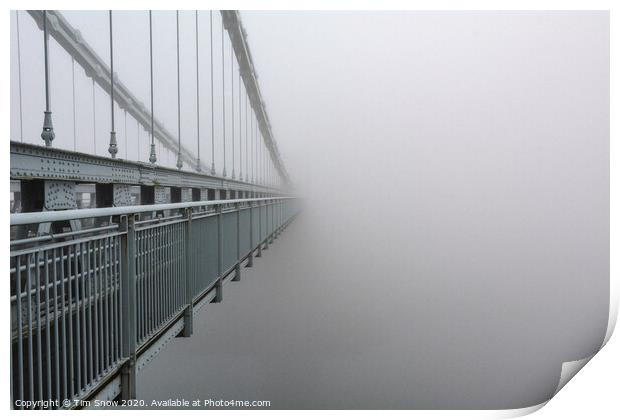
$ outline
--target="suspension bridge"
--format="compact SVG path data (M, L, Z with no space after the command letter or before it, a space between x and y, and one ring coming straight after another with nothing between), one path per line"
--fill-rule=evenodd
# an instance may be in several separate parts
M13 11L12 85L16 86L10 149L11 205L10 279L11 341L11 399L14 409L49 408L80 408L80 400L131 400L137 397L136 376L172 339L192 336L193 320L207 303L222 302L225 283L240 280L243 271L278 237L301 209L274 137L241 18L237 11L225 11L105 13L107 58L86 40L76 25L80 23L57 11ZM118 48L135 40L115 36L117 19L133 19L145 29L147 94L137 92L117 75ZM41 108L34 113L26 106L28 86L41 86ZM158 36L173 41L177 53L173 58L159 52ZM176 71L165 78L157 73L158 63L174 61ZM176 87L176 96L155 100L162 86ZM170 115L163 115L173 102L176 109L176 126L170 129ZM39 70L24 62L26 57L43 56ZM36 44L25 42L27 33L38 40ZM70 85L57 88L61 75ZM171 25L156 27L165 18ZM191 98L183 93L193 89Z

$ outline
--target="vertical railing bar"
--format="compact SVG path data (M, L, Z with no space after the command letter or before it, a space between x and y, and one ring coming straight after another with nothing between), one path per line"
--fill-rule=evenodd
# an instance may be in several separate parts
M165 283L164 292L165 304L166 312L164 318L164 322L169 320L172 304L172 299L174 298L171 281L172 276L171 272L172 268L172 250L167 245L173 241L173 237L170 224L163 227L164 234L162 244L162 253L164 256L164 285ZM172 243L173 247L174 243Z
M167 245L171 242L171 236L169 230L169 225L163 227L163 235L161 244L161 248L163 256L163 261L165 262L164 269L164 295L165 302L164 306L165 310L163 322L167 321L170 313L171 299L170 273L169 270L171 269L170 256L170 249Z
M139 308L139 313L141 313L141 317L138 326L137 339L137 343L141 343L144 335L146 315L146 308L147 300L144 295L145 289L145 276L144 274L146 266L144 263L144 232L143 231L135 233L137 237L138 261L139 264L138 269L139 277L136 279L140 281L140 294L138 295L140 299Z
M151 315L151 320L149 330L149 337L152 330L155 328L157 316L158 298L156 284L156 274L154 265L155 257L154 253L155 251L155 246L154 239L152 233L152 229L145 231L148 233L149 249L149 260L148 264L149 268L150 286L151 292L153 296L153 303Z
M164 290L165 306L164 304L165 311L164 315L163 322L167 321L169 317L172 297L171 294L171 289L170 280L171 276L169 271L171 268L171 262L170 249L168 245L171 241L171 237L169 229L169 225L163 227L163 238L161 245L163 257L163 261L165 262L164 271Z
M54 334L55 356L55 379L56 401L62 401L60 382L61 384L60 375L61 370L60 361L60 341L59 336L60 320L58 306L58 288L61 286L56 283L58 277L56 248L52 248L53 270L53 277L54 289L53 293L54 305ZM62 278L59 284L63 283ZM62 265L62 260L59 261ZM63 314L64 312L64 306L63 308Z
M73 256L73 275L69 274L69 278L73 278L73 291L75 292L72 301L75 308L75 333L71 327L69 337L74 337L76 346L75 351L74 373L75 377L75 384L73 389L72 396L78 394L81 388L81 354L80 325L79 291L78 272L78 253L77 251L79 244L75 244L73 247L72 258ZM70 314L73 314L73 310L71 310Z
M152 309L150 326L149 331L149 336L155 327L157 320L157 308L159 307L156 280L156 274L154 265L155 255L154 256L155 248L155 244L154 239L152 233L152 229L148 229L149 245L149 270L150 284L151 292L153 296L153 305Z
M98 247L97 245L98 241L92 241L92 275L91 284L93 292L92 293L92 297L93 303L88 307L91 307L91 312L94 304L94 320L90 320L94 330L94 351L93 374L93 380L98 379L100 374L99 367L99 320L98 313L99 309L97 291L98 286L97 271L98 270L97 263L97 255Z
M67 271L66 275L67 279L67 298L68 314L65 315L63 322L64 326L63 333L68 327L68 332L67 336L68 342L68 353L66 356L68 364L68 386L66 386L64 399L67 399L74 394L74 385L75 379L73 355L73 322L72 299L71 270L71 252L70 247L67 247ZM61 266L61 275L63 279L65 278L64 265L63 263ZM64 254L64 246L61 250L61 255ZM63 282L63 297L64 295L64 280ZM67 323L67 315L69 319L68 326ZM63 302L63 309L64 307L64 300ZM63 336L63 343L65 339Z
M167 229L170 236L166 250L168 254L168 261L170 262L168 275L169 287L169 305L168 320L172 315L176 309L176 305L178 298L178 289L182 286L178 283L181 279L179 274L180 268L177 263L178 253L178 240L175 225L169 225Z
M105 253L105 242L103 237L99 241L99 256L98 260L99 272L98 276L99 282L98 290L99 296L99 329L100 351L100 373L103 375L107 369L105 346L107 340L105 334L106 334L105 327L105 285L104 281L105 277L105 261L104 257Z
M117 321L119 317L118 308L118 295L119 285L117 273L118 265L117 245L119 241L118 236L112 239L110 244L111 248L110 252L111 256L111 273L110 271L111 279L111 301L112 315L111 319L112 341L112 358L116 364L119 358L118 353L118 348L120 340L119 334L117 326Z
M159 306L159 296L157 287L156 274L154 265L155 255L155 240L152 233L152 229L149 229L149 259L150 257L149 263L151 292L153 295L153 301L151 325L150 327L149 336L155 327L157 322L157 314Z
M109 319L110 315L110 309L109 304L111 291L110 286L109 271L111 262L109 256L110 251L109 242L109 237L105 237L103 241L104 248L103 257L103 263L104 263L102 288L104 291L103 301L104 307L103 316L104 320L103 324L104 338L105 336L104 347L104 358L107 371L111 364L110 347L111 340Z
M106 311L105 307L106 303L105 276L106 263L105 262L105 255L106 249L105 242L105 238L101 238L99 241L99 256L98 260L99 272L98 277L99 281L98 285L99 303L99 332L100 354L100 364L99 368L102 376L107 371L106 346L107 341L105 325L106 319Z
M111 278L112 260L112 251L111 244L112 238L108 237L105 240L106 250L104 257L106 263L105 268L105 279L106 301L106 317L105 321L106 325L106 351L108 366L112 367L113 363L112 346L112 327L111 319L113 310L112 305L112 282Z
M105 262L104 258L105 250L105 242L103 238L98 241L99 245L99 256L98 260L99 272L98 276L99 282L98 290L99 296L99 326L100 348L100 364L99 368L102 375L107 369L105 346L107 340L105 334L105 299L104 280L105 276L104 272L105 268Z
M146 297L147 289L147 285L146 283L147 279L146 272L148 265L145 260L146 256L146 244L145 231L141 231L139 235L140 239L140 258L141 270L142 289L143 297L142 295L143 309L142 307L143 312L142 325L139 334L138 342L141 343L143 340L146 333L146 323L148 318L148 314L147 310L148 306L148 298Z
M156 256L155 263L157 266L157 286L159 293L159 306L158 317L156 325L156 328L160 326L163 319L165 299L164 293L165 291L163 286L164 284L164 277L162 261L161 244L162 240L161 233L161 228L154 228L154 234L156 242Z
M103 298L103 291L102 287L103 281L103 266L102 255L104 251L103 248L103 239L97 239L96 244L95 264L97 268L97 273L95 286L95 290L97 306L96 316L97 318L97 342L98 362L97 364L98 378L103 375L105 367L105 358L104 349L105 341L103 326L104 321L103 310L104 305Z
M16 260L16 311L17 323L17 353L18 375L18 389L17 398L24 401L24 384L23 353L23 334L21 296L21 256L17 255ZM23 408L20 404L20 409L24 409Z
M183 226L186 222L182 224L175 225L175 229L177 232L177 243L178 247L177 256L177 267L180 275L177 284L180 284L178 296L178 301L176 310L178 310L184 306L185 301L185 297L188 291L191 279L189 278L190 266L183 263L185 261L190 262L184 258L190 255L186 251L184 244L185 238Z
M118 335L116 325L117 312L116 299L116 292L117 288L116 283L116 246L117 238L115 237L110 239L110 268L109 266L110 274L110 306L111 312L110 316L111 350L111 357L114 363L118 360L117 355L117 337Z
M184 224L178 224L177 228L179 239L179 263L182 269L182 278L179 280L185 279L183 289L180 295L179 304L179 308L183 307L187 301L186 302L185 296L189 294L189 290L191 290L191 268L189 264L191 262L189 250L186 246L186 232L184 229ZM186 221L185 224L189 224Z
M154 295L154 301L153 316L152 325L148 335L150 335L157 325L158 321L158 313L160 308L159 293L157 278L157 272L155 265L156 257L156 239L153 234L153 229L149 229L150 235L150 261L151 273L152 281L151 279L152 288Z
M158 260L160 263L160 272L161 272L159 281L160 283L159 287L161 292L160 294L162 302L162 306L160 314L160 321L157 326L158 327L165 321L167 309L166 306L167 300L166 277L166 267L165 248L164 244L166 240L165 233L165 227L161 227L156 230L157 234L158 244L158 253L160 257Z
M87 327L88 344L86 353L88 362L88 366L87 387L89 387L93 380L93 360L94 356L93 347L93 336L92 332L93 326L92 303L91 299L92 291L91 258L91 243L90 241L83 244L86 248L85 253L85 257L86 263L85 268L86 276L85 285L87 289L85 287L85 297L88 299L83 302L83 305L86 305L88 322Z
M117 236L114 244L115 262L115 306L116 304L115 313L115 323L116 351L115 349L116 360L119 360L122 356L123 335L122 334L122 324L128 322L122 315L122 306L121 293L122 283L121 270L123 269L123 265L121 257L122 250L121 245L121 239Z
M147 327L144 339L146 340L147 335L153 327L153 307L155 296L153 292L151 268L152 268L152 245L150 239L150 230L145 230L146 249L149 251L145 251L146 270L147 288L148 302L149 300L148 311Z
M179 257L181 252L180 241L180 237L179 224L169 226L174 236L174 247L169 250L173 256L173 271L171 275L172 285L174 288L174 293L173 297L174 301L171 316L178 311L180 300L180 294L184 292L185 279L182 274L183 268L180 263ZM176 276L176 282L174 279Z
M182 250L181 245L181 230L178 228L182 225L178 224L179 225L172 225L171 228L174 232L176 245L175 246L173 252L175 251L175 271L174 275L177 277L176 281L172 284L176 284L175 291L175 298L176 300L173 313L176 313L180 306L181 301L180 297L184 294L185 290L186 282L186 277L182 274L186 269L182 266L180 258Z
M148 300L146 296L147 287L146 282L147 279L146 274L146 269L147 265L145 261L145 256L146 248L144 231L142 231L139 236L140 238L140 267L141 291L142 313L142 317L140 333L140 341L144 338L146 327Z
M127 319L123 315L123 307L122 292L123 282L122 271L124 268L124 263L122 255L123 250L121 241L119 240L116 245L117 263L117 269L116 273L117 277L117 293L116 297L117 301L117 323L116 325L118 333L118 352L117 354L119 359L123 357L122 349L123 347L125 338L122 333L124 324L127 323Z
M143 320L144 324L142 328L142 332L138 341L141 343L145 338L148 330L149 308L150 303L148 297L148 278L147 271L148 273L147 253L148 246L147 245L147 231L140 231L140 237L142 249L142 263L142 273L143 291L144 295L143 299L144 307L144 315Z
M141 275L142 291L142 303L143 307L142 309L143 313L140 337L140 341L143 339L146 333L146 324L148 312L147 313L148 304L149 304L147 296L147 280L146 271L148 264L146 264L146 245L144 231L140 232L141 255L140 260L141 267L140 271Z
M37 355L38 395L37 394L38 399L43 400L43 377L42 354L41 322L41 298L40 293L41 275L39 267L40 251L37 251L35 255L36 289L36 311L37 333Z
M176 251L175 259L176 275L177 279L175 283L176 283L176 302L173 313L177 312L181 305L181 296L184 296L186 286L187 286L185 273L187 267L184 267L181 263L181 258L182 248L181 243L182 239L181 230L181 224L171 226L175 233L176 241L175 249Z
M86 272L84 244L80 242L80 250L79 254L81 263L80 281L81 299L80 305L78 305L78 311L81 305L82 314L81 331L82 336L81 340L83 348L82 347L82 352L84 364L82 369L83 373L83 378L82 376L83 383L81 389L87 387L88 383L88 355L86 321L87 323L86 312L86 305L85 298L86 294L85 290L86 286L86 282L85 278Z
M174 243L174 247L169 247L169 251L172 256L172 267L171 274L172 300L171 316L177 311L179 304L179 296L184 290L185 277L182 274L182 268L179 260L179 256L181 251L179 240L180 234L178 227L180 225L170 225L170 230L173 236L173 241L170 242Z
M49 254L48 250L44 250L43 253L45 270L44 274L45 286L45 322L46 356L46 366L47 392L46 399L51 400L52 398L51 352L50 322L49 303Z
M114 318L114 307L113 305L114 301L113 292L114 294L113 279L113 244L114 238L107 238L107 242L108 250L106 256L108 262L106 276L107 276L107 280L108 310L108 315L107 319L108 325L108 356L111 366L115 363L114 353L114 327L113 322Z
M170 229L174 239L171 241L174 245L173 247L169 247L172 257L172 261L173 261L171 277L173 302L171 313L171 315L177 312L179 302L179 297L182 292L184 292L185 280L181 273L182 269L179 259L180 252L181 252L179 239L180 235L179 229L177 227L180 225L171 225Z
M141 324L142 315L141 314L142 310L141 295L141 273L140 266L141 268L140 259L140 247L141 245L138 231L136 233L136 295L136 301L137 323L137 327L136 332L137 342L140 338Z
M32 307L32 287L31 260L32 254L27 254L27 294L28 302L27 306L28 314L28 357L29 387L28 391L30 401L35 399L34 392L34 380L33 339L32 330L33 332Z

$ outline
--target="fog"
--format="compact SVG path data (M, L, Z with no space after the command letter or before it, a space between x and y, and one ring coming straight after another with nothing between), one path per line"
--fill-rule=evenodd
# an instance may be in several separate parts
M597 12L241 12L259 81L279 149L299 195L304 198L305 210L252 268L243 270L243 282L226 287L223 303L210 305L196 320L192 339L176 339L139 375L138 398L271 399L273 408L500 409L531 406L551 398L558 384L562 363L586 357L599 349L606 331L609 307L609 13ZM162 103L162 118L174 133L176 101L168 112ZM177 91L176 84L161 88L160 102ZM33 138L40 134L41 106L30 133ZM182 137L193 143L191 127ZM134 39L127 28L123 39ZM97 40L105 52L105 38Z

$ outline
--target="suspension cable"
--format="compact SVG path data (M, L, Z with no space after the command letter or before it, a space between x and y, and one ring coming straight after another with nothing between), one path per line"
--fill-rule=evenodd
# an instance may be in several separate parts
M225 177L227 176L226 171L226 116L225 108L226 110L225 97L225 80L224 43L224 22L222 17L221 32L221 49L222 71L222 96L223 128L223 156L224 160L223 165L223 171L222 176Z
M262 165L261 163L262 153L260 138L260 132L258 128L258 120L257 118L255 128L256 132L257 152L257 183L260 184L261 182L261 173Z
M210 80L211 108L211 175L215 175L215 169L214 158L215 154L214 145L214 86L213 63L213 21L212 10L210 10Z
M177 74L177 106L178 128L178 150L177 163L176 165L179 170L182 168L183 164L181 156L181 122L180 118L181 114L180 93L180 67L179 32L179 12L177 9L176 14L176 34Z
M55 137L52 122L52 116L50 99L49 78L49 62L48 39L49 39L47 25L47 11L43 10L43 26L44 48L44 68L45 90L45 105L43 129L40 137L45 141L46 147L51 147L53 141Z
M248 151L249 153L248 144L248 118L249 108L248 93L246 89L245 94L245 128L245 140L246 158L245 162L246 166L246 183L249 179L249 175L248 166L249 158Z
M250 120L250 130L251 142L250 140L251 148L251 182L254 183L255 161L255 147L254 143L255 143L254 137L255 139L254 130L254 116L253 112L252 112Z
M110 54L110 89L111 123L110 142L109 146L108 151L113 158L115 158L118 151L115 128L114 109L114 75L113 52L113 33L112 10L109 10L109 32Z
M141 152L140 137L140 131L141 126L139 121L136 118L137 128L137 144L138 152L137 156L138 156L137 160L140 161Z
M76 134L76 115L75 80L75 60L72 56L72 106L73 128L73 142L74 150L75 152L77 147Z
M19 22L19 12L20 11L16 10L16 29L17 51L17 57L18 73L19 81L18 85L19 103L19 116L20 138L20 142L23 142L23 119L22 96L22 82L21 59L20 37Z
M125 157L127 160L128 154L128 145L127 126L127 111L125 108L124 113L124 130L125 150Z
M199 40L198 17L198 9L195 12L195 33L196 55L196 97L197 119L197 167L196 169L199 173L201 170L200 155L200 99L199 76Z
M154 101L153 96L153 46L152 23L152 12L153 11L149 10L149 36L150 58L150 100L151 110L150 133L150 138L151 142L150 147L150 153L149 160L151 164L155 164L157 157L154 138L154 109L153 105Z
M231 128L232 160L232 173L231 178L235 180L235 134L234 130L235 122L235 117L234 94L234 64L233 51L232 38L231 41L230 55L231 65L231 124Z
M258 121L255 113L254 118L254 130L255 152L255 165L254 163L255 169L255 181L258 185L259 181L258 173L259 163L258 158L259 154L258 143L258 136L257 127Z
M239 124L239 179L243 182L243 172L242 174L243 166L243 158L242 137L243 139L242 132L242 126L241 105L241 101L242 97L241 90L242 87L241 82L241 70L239 67L238 82L238 92Z
M94 152L95 156L97 154L97 150L96 145L97 147L96 136L96 100L95 81L94 77L93 75L92 84L92 100L93 122L93 142Z

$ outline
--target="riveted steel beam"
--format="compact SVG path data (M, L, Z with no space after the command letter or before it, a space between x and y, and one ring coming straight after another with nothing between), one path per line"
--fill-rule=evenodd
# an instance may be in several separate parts
M10 160L11 164L10 175L11 179L18 180L40 179L84 183L105 183L148 186L218 189L280 193L282 190L256 185L238 180L232 180L205 174L155 166L145 163L103 157L76 152L17 142L11 142L10 151L11 155Z

